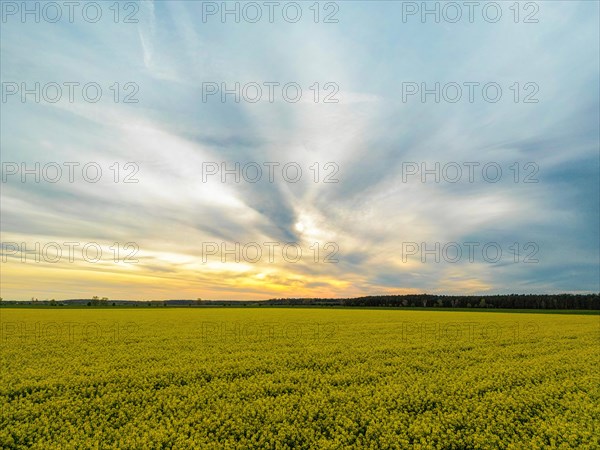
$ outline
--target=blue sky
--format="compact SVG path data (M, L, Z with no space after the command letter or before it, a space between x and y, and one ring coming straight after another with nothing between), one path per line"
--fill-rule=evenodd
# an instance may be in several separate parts
M335 7L321 3L319 24L314 22L310 2L298 2L304 16L295 24L276 13L272 24L265 17L256 23L201 17L207 2L142 1L134 14L137 23L115 22L106 2L101 20L91 24L76 12L73 23L63 19L53 23L10 15L0 24L3 94L11 86L98 82L104 92L97 104L84 101L77 91L72 104L65 95L56 104L11 94L2 100L2 163L35 164L93 161L104 169L101 181L49 182L7 174L1 186L3 259L2 292L3 298L86 298L97 295L113 298L263 298L297 296L345 296L410 292L483 294L487 293L592 292L600 291L599 194L599 9L597 1L537 2L536 23L523 23L524 8L516 24L509 2L500 2L503 18L492 24L476 11L473 22L421 21L418 14L402 21L402 11L411 2L337 1L336 23L321 23L324 15ZM111 261L24 261L8 242L35 248L35 243L96 242L105 250L113 243L136 243L137 264ZM279 176L272 182L220 182L218 175L202 181L203 163L295 163L303 169L301 180L291 184ZM274 102L220 101L218 94L203 101L203 83L297 83L302 89L302 100L290 104L276 88ZM299 261L222 261L218 254L203 262L206 243L229 244L297 243L307 255ZM408 83L446 84L497 83L503 93L496 103L486 101L477 87L473 103L464 97L455 103L401 96ZM441 248L450 243L494 244L503 250L503 258L492 263L478 255L472 263L464 254L457 262L422 260L422 252L405 256L406 242ZM455 183L411 176L402 180L408 164L455 164L477 163L474 183L463 177ZM135 162L139 183L114 183L110 165ZM338 263L313 262L311 247L335 243ZM325 83L335 83L337 103L313 102L313 83L318 82L322 101ZM314 182L310 167L317 162L323 176L336 166L335 183ZM503 170L499 182L483 180L480 167L491 163ZM123 103L124 84L135 83L137 103ZM120 102L113 101L114 82L120 83ZM524 263L523 258L534 250L537 263ZM537 103L523 103L524 96L533 92ZM535 167L534 183L522 182ZM515 162L520 169L519 182L513 182ZM520 101L513 101L517 82ZM514 244L520 249L515 263Z

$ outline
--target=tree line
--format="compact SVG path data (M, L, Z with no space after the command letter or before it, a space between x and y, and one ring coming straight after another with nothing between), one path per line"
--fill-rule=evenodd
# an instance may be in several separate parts
M577 309L596 310L600 309L600 294L568 294L512 294L502 295L468 296L419 294L409 295L388 295L333 299L321 298L272 299L267 301L266 304L281 305L307 305L373 307L423 307L452 308L492 308L515 309Z

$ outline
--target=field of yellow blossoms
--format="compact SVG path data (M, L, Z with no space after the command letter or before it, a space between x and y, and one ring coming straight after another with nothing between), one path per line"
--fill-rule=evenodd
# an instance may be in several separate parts
M599 315L397 310L269 308L225 308L1 309L0 449L9 449L447 449L600 449Z

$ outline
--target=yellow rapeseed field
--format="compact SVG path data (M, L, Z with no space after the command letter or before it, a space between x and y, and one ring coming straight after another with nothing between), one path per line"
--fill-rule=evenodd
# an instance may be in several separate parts
M599 315L397 310L268 308L151 308L61 309L0 309L2 335L0 401L2 405L0 447L4 449L345 449L350 448L373 449L600 449Z

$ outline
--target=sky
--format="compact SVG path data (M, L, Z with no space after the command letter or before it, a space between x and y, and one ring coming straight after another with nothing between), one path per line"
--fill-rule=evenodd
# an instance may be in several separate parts
M427 2L433 13L423 15L421 1L280 2L271 9L263 2L140 1L119 4L80 2L72 11L67 4L29 2L27 14L21 2L2 2L1 43L1 296L8 300L90 298L95 295L112 299L262 299L286 297L338 297L408 293L465 294L600 292L599 3L590 1L495 2L479 2L471 12L463 2Z

